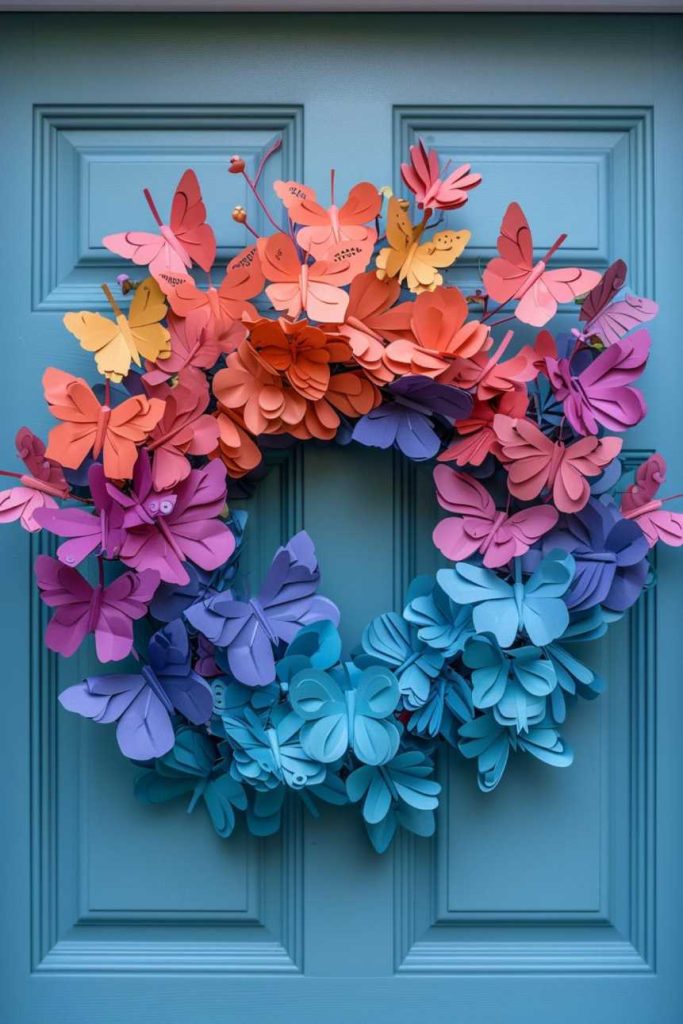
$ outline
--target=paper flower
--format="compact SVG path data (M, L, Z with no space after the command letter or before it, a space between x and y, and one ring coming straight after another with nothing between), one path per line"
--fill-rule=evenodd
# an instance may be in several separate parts
M398 827L402 827L420 836L431 836L435 829L434 811L438 805L438 795L442 787L431 776L433 769L431 760L421 751L407 751L398 755L385 765L376 767L365 765L354 770L346 780L347 793L352 803L363 801L362 810L370 839L377 852L384 852L390 844Z
M573 762L573 752L570 746L562 739L554 725L542 722L521 733L496 721L491 711L473 718L461 727L459 748L464 757L478 760L478 785L483 792L490 792L498 785L506 768L511 752L525 752L554 767L567 767Z
M494 717L500 724L515 727L518 732L527 732L530 726L537 725L546 718L546 699L557 686L557 677L552 663L538 647L526 646L502 651L495 641L487 637L476 637L469 642L463 656L464 664L472 670L473 700L474 706L479 709L492 708Z
M262 318L249 326L249 342L263 365L271 372L284 374L291 386L303 397L315 401L325 397L330 384L330 364L347 362L351 356L350 346L343 340L336 340L305 320L291 322L281 318L275 321Z

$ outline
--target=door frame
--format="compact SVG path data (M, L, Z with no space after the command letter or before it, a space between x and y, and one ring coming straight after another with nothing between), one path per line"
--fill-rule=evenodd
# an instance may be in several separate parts
M683 0L0 0L0 12L108 12L221 13L289 12L330 13L430 12L435 13L513 13L536 14L550 13L657 14L675 14L683 12Z

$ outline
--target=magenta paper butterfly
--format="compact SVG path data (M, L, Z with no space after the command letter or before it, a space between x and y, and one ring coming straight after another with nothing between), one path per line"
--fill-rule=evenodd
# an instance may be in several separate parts
M641 376L648 359L651 339L648 330L640 330L624 340L616 342L595 358L592 363L576 376L572 375L569 359L546 358L547 372L556 398L563 402L566 418L576 433L584 436L597 434L600 426L620 432L638 424L646 416L647 407L642 394L631 385Z
M628 487L622 496L621 511L625 518L634 520L641 528L651 548L659 541L672 546L683 546L683 514L668 511L662 507L664 501L672 499L659 499L655 497L666 476L666 464L662 456L656 453L639 466L633 484Z
M18 431L15 441L17 453L28 470L28 474L8 474L17 476L19 481L18 485L0 493L0 523L11 522L19 519L24 529L34 533L42 525L36 518L36 513L42 509L58 509L56 498L66 499L69 495L69 488L60 465L45 456L45 444L25 426Z
M153 570L140 573L126 572L108 585L100 583L94 587L76 570L46 555L39 555L35 563L35 574L43 602L55 610L45 632L45 641L49 649L68 657L76 651L89 633L94 633L97 656L101 662L121 660L130 654L133 644L133 621L143 617L159 583L159 574Z
M636 327L654 318L658 311L658 304L652 300L628 294L613 302L624 285L627 274L627 266L623 260L616 260L608 269L598 283L588 294L582 304L579 319L586 324L581 332L575 332L581 340L587 340L596 334L606 346L613 345Z
M38 511L35 516L37 523L51 533L68 539L57 548L57 558L65 564L72 566L78 565L90 554L95 552L111 559L119 556L125 533L123 529L124 511L111 497L102 465L95 462L88 471L88 486L94 502L95 512L90 512L79 508L43 509Z
M482 555L484 565L489 568L498 568L508 563L511 558L525 554L529 548L555 525L558 519L557 509L550 505L537 505L509 515L497 509L491 495L476 479L445 466L437 466L433 473L440 506L458 515L440 520L433 532L434 545L451 561L463 561L478 551Z

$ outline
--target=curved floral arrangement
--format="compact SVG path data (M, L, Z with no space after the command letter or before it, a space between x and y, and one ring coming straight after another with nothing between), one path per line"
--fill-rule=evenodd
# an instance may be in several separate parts
M61 693L63 707L102 724L114 724L121 753L144 767L135 792L149 804L184 797L190 810L202 801L219 835L230 836L240 810L251 832L261 836L277 831L288 790L316 815L321 802L359 804L374 848L385 851L399 827L430 836L440 788L432 772L435 749L444 742L478 763L479 786L488 792L499 783L511 753L524 752L550 765L567 766L573 754L558 732L575 698L599 695L604 683L575 654L575 646L598 637L634 603L651 578L649 554L656 542L683 545L683 514L667 511L658 492L666 474L663 458L655 454L622 484L619 433L643 420L647 407L636 384L648 357L650 337L641 325L656 315L656 304L625 291L626 266L619 259L603 274L551 262L566 235L537 260L527 219L515 202L504 213L496 256L483 271L483 287L468 297L442 279L469 242L470 232L443 227L444 211L459 210L482 179L466 165L451 171L420 143L400 170L412 204L366 182L355 185L342 205L321 206L312 189L296 182L275 182L280 211L273 213L258 188L266 158L251 176L243 159L232 157L228 171L243 176L274 229L243 250L214 285L216 246L194 171L183 173L165 225L147 189L144 193L158 229L108 236L104 245L150 271L142 282L118 278L128 309L103 285L112 313L69 312L64 326L94 358L103 382L94 386L57 368L45 370L45 398L56 421L46 446L25 427L17 435L17 452L26 467L0 498L0 519L59 536L56 558L40 554L34 567L41 598L53 611L44 639L50 649L68 657L92 634L100 662L128 661L121 671L89 677ZM452 566L412 581L401 612L390 611L370 621L351 656L343 657L335 605L318 593L320 577L313 541L302 531L277 551L261 588L250 589L238 566L247 514L226 507L226 497L244 497L262 477L263 451L283 438L399 449L409 460L435 460L436 496L447 514L434 529L434 542ZM575 303L577 327L555 337L547 328L560 303ZM540 329L531 344L511 346L514 322ZM243 207L232 216L256 236ZM87 578L80 570L88 558L98 569Z

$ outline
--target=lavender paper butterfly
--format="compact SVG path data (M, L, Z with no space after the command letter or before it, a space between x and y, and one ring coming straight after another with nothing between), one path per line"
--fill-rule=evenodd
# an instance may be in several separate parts
M250 686L266 686L276 678L274 652L282 642L290 643L301 627L316 621L328 619L337 625L340 613L332 602L316 594L320 577L313 543L305 531L301 531L277 551L259 594L250 599L237 599L230 592L211 596L185 610L185 615L190 624L218 648L218 661L225 661L227 668L238 681Z
M468 393L451 385L442 384L419 375L409 375L396 380L384 390L391 395L393 400L387 401L358 420L353 431L353 439L363 445L385 449L395 446L407 457L414 460L425 460L435 456L442 444L434 428L432 417L439 416L451 422L466 418L472 410L472 398Z
M102 724L118 723L116 737L122 753L133 760L145 761L165 755L174 745L173 715L178 712L195 725L203 724L211 717L213 702L212 692L207 683L192 670L188 636L182 621L174 621L153 635L148 646L149 664L143 666L140 673L90 677L63 692L59 698L65 708Z

